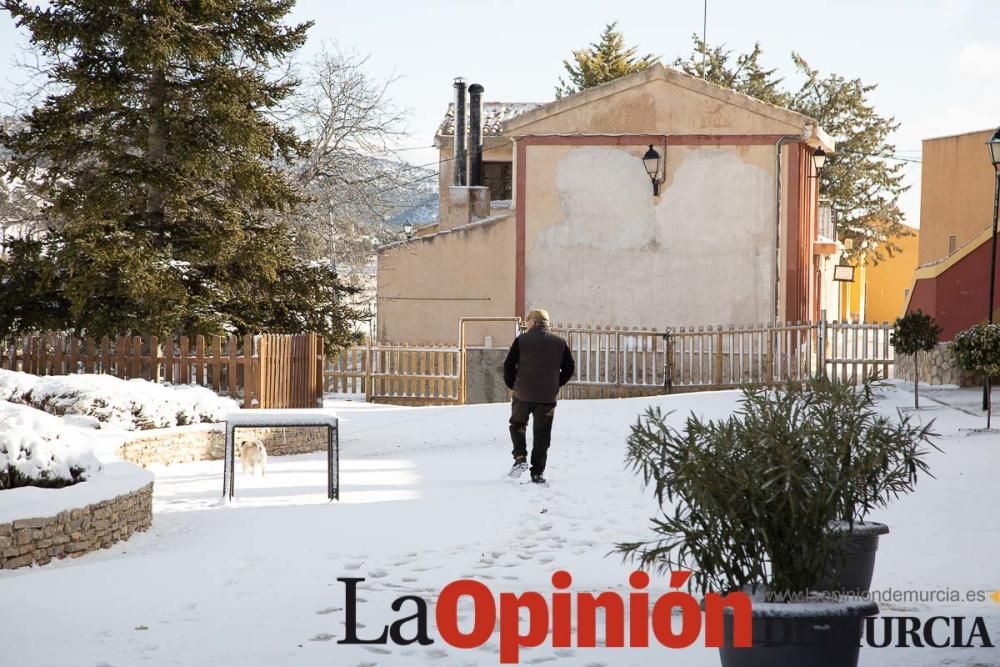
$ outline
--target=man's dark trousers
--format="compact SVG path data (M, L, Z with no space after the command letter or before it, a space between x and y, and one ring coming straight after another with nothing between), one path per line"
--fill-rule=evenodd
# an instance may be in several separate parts
M551 433L556 403L539 403L524 401L514 398L512 402L512 415L510 419L510 432L513 444L513 454L516 459L527 459L527 451L526 432L529 416L532 417L533 440L530 463L530 475L541 475L544 471L547 459L547 453L551 438Z

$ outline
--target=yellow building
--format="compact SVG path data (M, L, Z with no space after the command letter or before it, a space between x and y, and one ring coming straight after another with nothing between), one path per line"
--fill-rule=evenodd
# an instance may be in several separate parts
M834 319L873 322L892 322L903 313L908 299L914 272L918 264L919 230L913 229L913 235L894 239L901 250L892 257L884 260L875 265L869 262L855 270L855 281L840 283L840 310Z

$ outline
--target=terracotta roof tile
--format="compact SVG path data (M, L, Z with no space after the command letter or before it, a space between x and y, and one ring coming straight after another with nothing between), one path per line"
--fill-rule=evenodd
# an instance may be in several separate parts
M543 103L521 103L483 102L482 110L483 136L500 136L502 132L502 126L503 122L521 114L539 107ZM454 103L450 103L446 114L437 131L437 136L453 136L455 121Z

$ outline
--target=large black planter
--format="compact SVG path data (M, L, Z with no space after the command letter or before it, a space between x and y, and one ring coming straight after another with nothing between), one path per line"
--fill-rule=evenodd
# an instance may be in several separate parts
M832 530L847 534L839 553L833 556L832 568L837 575L821 581L814 589L818 591L827 591L834 590L841 591L849 595L860 595L869 591L873 575L876 553L878 548L879 536L889 533L889 527L884 524L872 522L862 522L849 525L845 522L836 524Z
M744 648L733 647L733 616L727 612L724 618L724 645L719 649L722 667L857 667L863 628L864 618L878 613L878 607L873 601L856 602L778 603L754 603L753 608L752 631L752 646Z

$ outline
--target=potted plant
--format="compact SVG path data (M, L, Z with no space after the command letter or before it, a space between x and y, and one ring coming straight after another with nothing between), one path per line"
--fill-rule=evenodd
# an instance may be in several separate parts
M983 376L988 387L992 377L1000 375L1000 323L980 323L956 335L953 341L952 348L958 364L961 370ZM991 429L991 400L987 400L987 430Z
M914 367L914 408L919 410L919 352L933 350L939 342L941 327L936 324L932 316L925 314L920 309L906 313L895 320L893 330L890 335L890 342L897 354L912 355Z
M820 426L822 435L817 443L816 461L821 462L835 492L833 499L836 515L829 528L844 537L834 553L832 571L815 585L816 590L835 590L862 594L869 591L880 536L889 533L888 525L867 520L872 511L886 506L890 501L913 491L919 475L930 474L926 460L927 446L937 449L932 440L933 419L926 425L912 423L910 416L899 414L894 418L879 413L876 408L874 394L880 379L872 374L860 387L832 382L824 377L809 382L808 391L815 395L816 401L810 404L812 417Z
M837 573L836 559L852 532L830 529L851 509L849 525L855 523L862 507L874 507L899 484L878 481L878 469L893 469L893 462L874 464L876 433L863 442L871 447L863 456L847 455L840 441L855 442L855 435L838 430L859 422L850 415L850 401L831 410L831 401L841 397L836 386L818 380L805 389L795 386L779 388L744 387L738 410L727 419L705 421L691 414L680 431L669 426L659 408L649 409L633 427L628 442L627 463L642 476L660 504L661 514L652 519L653 540L619 544L616 549L645 568L658 570L681 569L693 571L688 587L704 592L748 591L754 595L752 648L720 648L723 666L794 664L842 667L857 664L863 617L877 612L877 605L868 601L850 601L833 592L816 599L816 585ZM869 427L891 432L913 428L880 421Z

